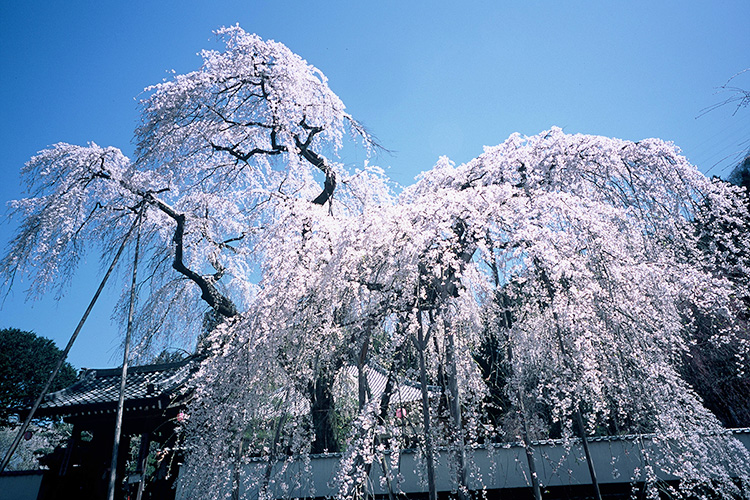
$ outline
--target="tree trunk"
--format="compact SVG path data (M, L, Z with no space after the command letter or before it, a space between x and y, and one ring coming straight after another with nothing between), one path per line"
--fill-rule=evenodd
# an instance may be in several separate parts
M315 454L327 452L340 452L335 435L333 418L334 398L332 393L333 375L326 373L319 373L314 382L309 385L309 390L311 405L312 422L314 434L314 440L312 444L311 453Z

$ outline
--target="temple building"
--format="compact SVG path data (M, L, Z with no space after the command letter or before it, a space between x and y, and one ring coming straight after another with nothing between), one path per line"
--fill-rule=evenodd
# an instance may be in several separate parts
M174 485L180 461L178 434L185 406L191 395L187 382L197 365L194 357L173 363L130 367L127 375L121 438L118 456L116 498L137 500L150 498L167 500L174 497ZM41 418L60 418L73 425L72 435L66 446L59 446L53 454L43 458L43 464L48 467L42 479L38 500L77 498L106 498L112 455L113 440L121 378L121 368L108 369L84 369L74 384L60 391L46 395L34 417Z

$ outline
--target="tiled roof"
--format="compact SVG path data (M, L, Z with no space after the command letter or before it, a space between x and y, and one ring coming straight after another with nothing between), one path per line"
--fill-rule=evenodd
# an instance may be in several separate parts
M417 401L421 401L422 396L421 391L421 387L418 383L405 380L401 380L396 385L391 396L391 400L395 403L408 403ZM380 400L384 393L387 382L387 375L384 370L378 367L365 366L365 371L371 399L376 400ZM347 376L355 385L357 378L357 368L354 366L349 366L344 369ZM436 387L428 386L428 390L431 396L440 391Z
M108 409L116 407L119 398L121 367L112 369L85 369L80 373L77 381L69 387L45 396L39 408L39 415L64 414L78 413L94 406L101 409ZM167 364L136 366L129 367L126 381L125 394L126 405L136 403L149 406L154 405L161 407L160 401L176 393L185 385L191 374L194 363L191 357L179 362Z
M263 404L258 407L258 415L264 418L277 417L284 413L289 413L293 415L302 415L310 413L310 402L308 397L295 389L285 387L279 389ZM421 401L421 387L419 383L407 380L399 377L391 395L391 404L400 405ZM379 366L365 365L365 371L369 392L367 401L379 401L385 392L388 376L387 372ZM347 365L338 372L337 379L338 390L350 396L357 397L358 383L358 371L356 366ZM439 387L428 385L429 398L433 398L439 395L440 391Z
M108 413L116 409L119 396L121 368L108 369L84 369L74 384L62 390L46 395L37 412L38 416L89 414ZM198 363L192 357L176 363L129 367L125 390L125 407L133 410L154 408L163 409L174 396L187 389L186 384ZM401 379L394 388L391 399L394 404L403 404L422 400L420 384ZM379 367L366 366L365 370L369 388L369 398L378 400L382 397L387 381L387 374ZM357 378L357 367L349 366L343 369L341 374L351 390L356 390ZM306 398L296 393L291 399L295 402L293 412L301 414L309 411L309 403ZM440 392L438 388L428 386L431 397Z

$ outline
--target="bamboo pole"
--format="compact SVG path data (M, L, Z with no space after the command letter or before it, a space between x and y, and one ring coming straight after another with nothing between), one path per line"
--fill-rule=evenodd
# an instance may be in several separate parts
M429 396L427 383L426 372L425 351L427 344L427 339L424 333L421 312L417 311L419 324L418 331L418 337L415 342L417 347L419 362L421 391L422 397L423 429L427 470L429 496L429 500L437 500L437 495L435 473L435 463L433 438L431 429Z
M134 253L134 259L130 297L123 360L118 403L111 463L108 490L108 500L113 500L116 482L119 448L122 426L122 421L124 406L124 397L128 368L128 360L130 352L130 343L132 332L132 328L136 295L138 258L139 258L140 228L136 236L136 241ZM139 227L145 205L143 205L136 220Z
M466 465L465 443L463 433L461 409L461 404L458 385L458 371L455 352L455 342L454 333L448 331L448 326L447 321L444 321L445 334L447 339L446 346L446 358L448 381L448 388L451 397L450 402L450 412L454 427L454 443L456 447L457 478L458 480L458 500L468 500L469 496L468 473Z
M587 440L585 425L580 408L575 410L575 415L580 434L581 439L594 490L596 500L602 500L601 494L598 481L596 474L592 456L591 456Z

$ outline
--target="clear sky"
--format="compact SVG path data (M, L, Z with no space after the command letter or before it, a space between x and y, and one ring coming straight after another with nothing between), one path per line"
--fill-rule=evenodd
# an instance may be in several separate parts
M716 89L750 65L750 1L491 1L259 1L132 0L127 2L71 0L67 2L29 0L0 2L0 151L0 201L22 197L17 171L37 151L59 141L117 146L130 155L132 132L138 120L137 101L144 87L177 73L198 69L198 50L218 47L211 32L218 27L238 23L246 30L282 42L323 71L351 113L391 151L370 161L386 168L391 178L405 186L444 154L460 164L482 153L482 146L499 144L513 132L532 135L556 125L571 133L597 134L635 140L654 136L675 142L704 173L725 176L750 144L750 108L723 107L703 115L702 111L731 96ZM0 327L16 327L47 336L64 346L98 283L99 261L94 254L60 301L25 302L22 284L7 297L0 310ZM76 367L100 367L118 365L121 327L108 320L116 290L109 291L82 333L69 358ZM15 226L12 221L0 225L0 244L4 248ZM750 90L749 71L732 83Z

